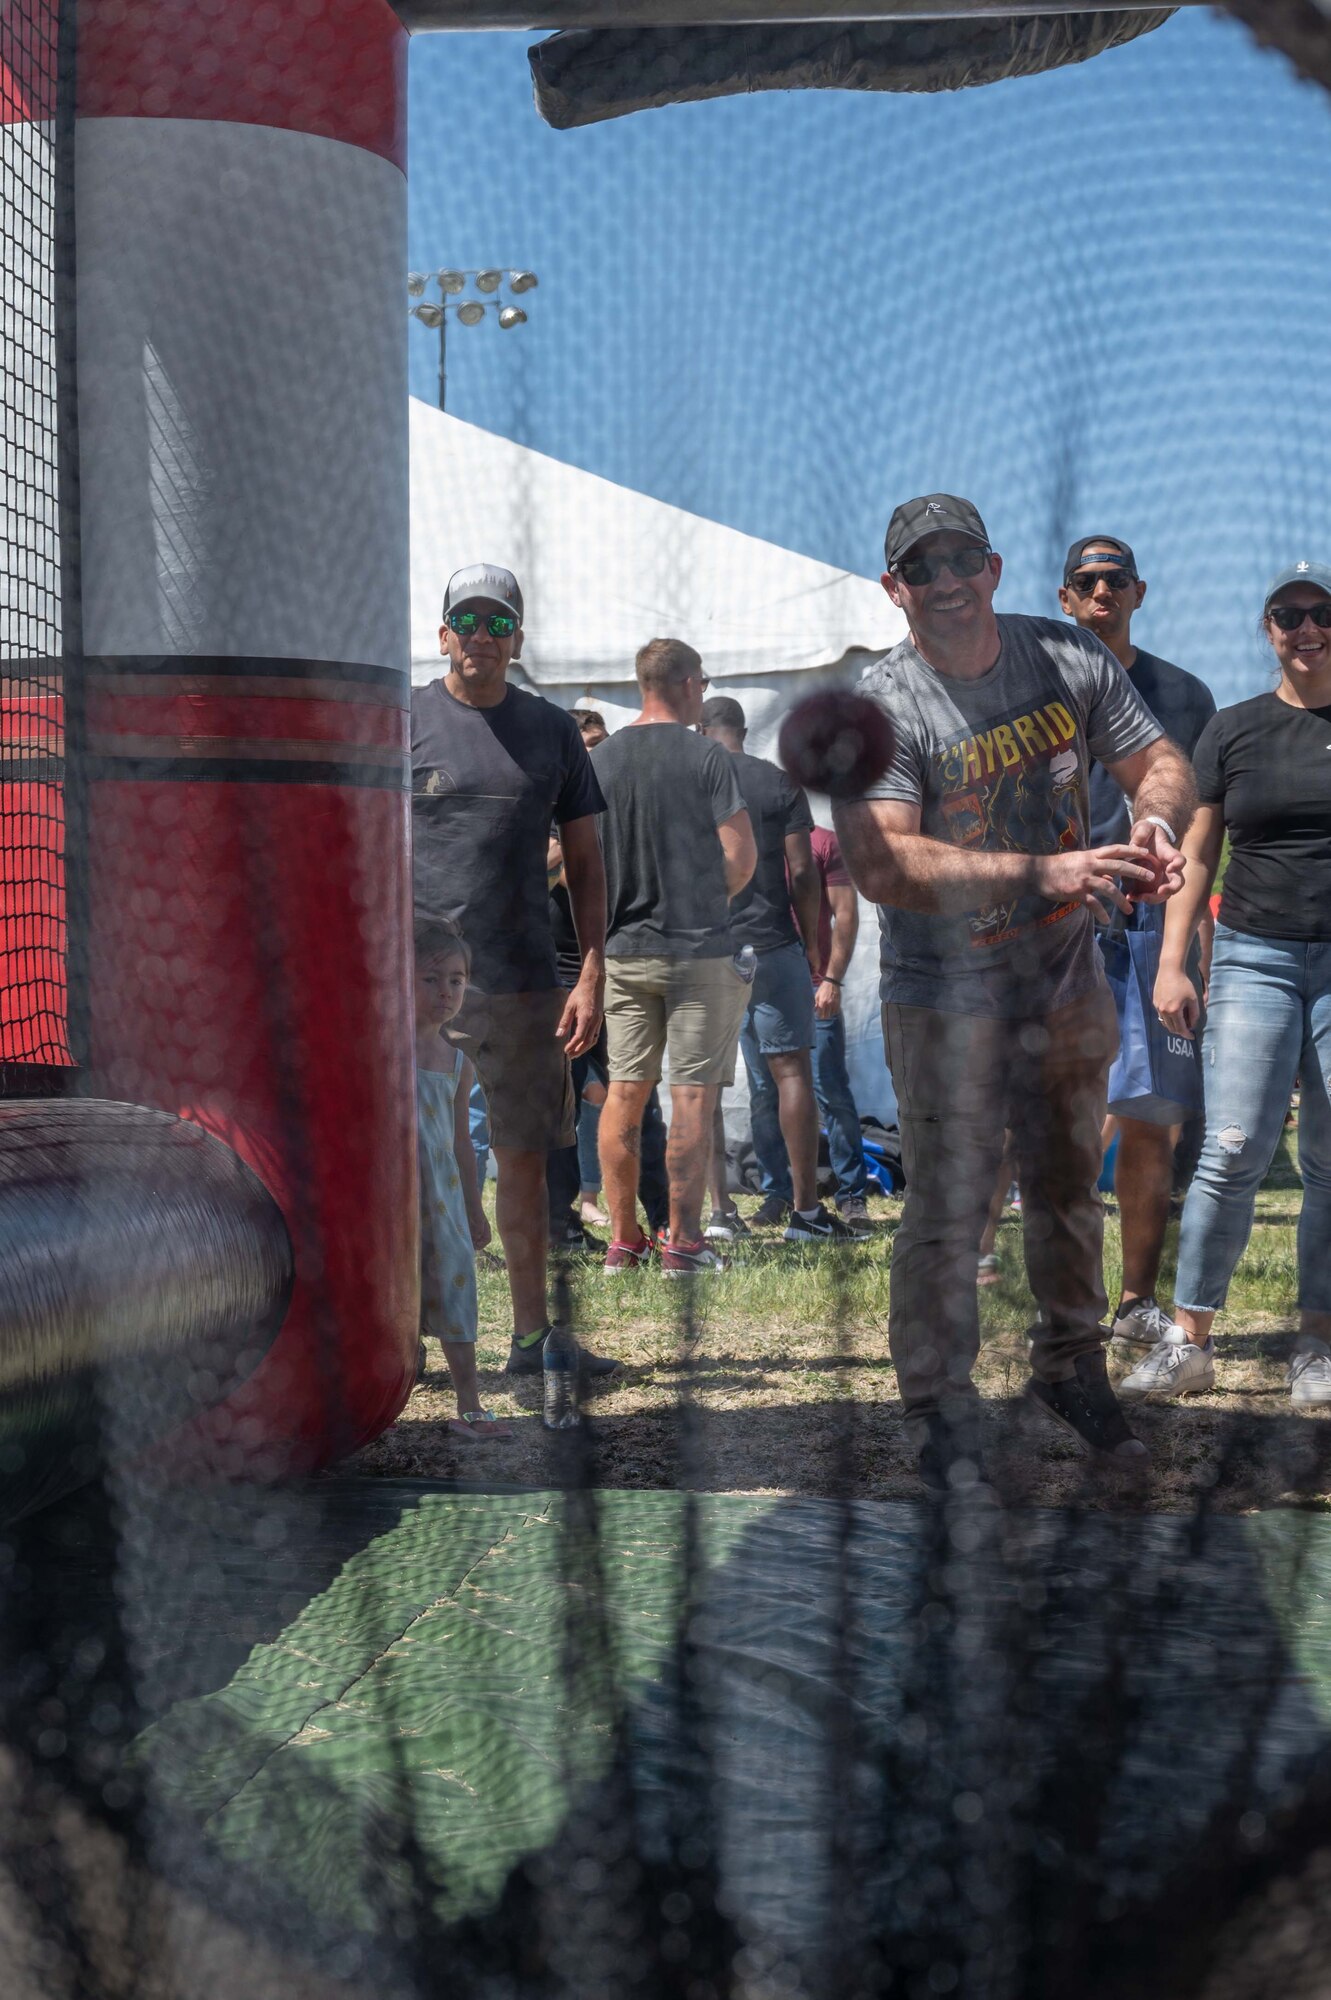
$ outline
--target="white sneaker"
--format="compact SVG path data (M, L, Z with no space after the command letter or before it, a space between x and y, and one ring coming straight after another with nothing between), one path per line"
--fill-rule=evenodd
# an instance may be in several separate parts
M1163 1341L1174 1345L1188 1337L1151 1296L1135 1300L1128 1310L1114 1320L1112 1330L1115 1337L1143 1346L1155 1347Z
M1211 1390L1215 1384L1214 1343L1209 1338L1204 1348L1184 1338L1163 1338L1117 1386L1117 1395L1124 1402L1161 1402Z
M1317 1408L1331 1405L1331 1349L1322 1341L1307 1337L1300 1338L1285 1377L1291 1392L1291 1400L1294 1408Z

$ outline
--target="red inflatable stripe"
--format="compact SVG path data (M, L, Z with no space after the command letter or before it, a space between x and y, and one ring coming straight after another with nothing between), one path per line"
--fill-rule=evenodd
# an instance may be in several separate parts
M406 171L406 32L385 0L150 0L79 0L78 109L79 116L190 119L259 125L333 139L380 155Z

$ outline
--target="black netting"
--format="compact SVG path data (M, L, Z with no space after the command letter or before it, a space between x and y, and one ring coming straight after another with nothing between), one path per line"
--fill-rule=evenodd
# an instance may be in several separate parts
M54 4L7 7L0 23L0 240L3 244L3 373L0 397L3 469L0 527L5 561L0 616L0 1076L12 1090L71 1060L67 1029L63 674L60 546L59 371L56 304L60 251L57 109L58 17Z
M96 988L102 1064L73 1105L0 1105L0 1996L14 2000L810 2000L1320 2000L1331 1946L1331 1413L1290 1403L1299 1176L1291 1109L1239 1293L1219 1331L1216 1393L1131 1415L1153 1458L1133 1479L1023 1404L1031 1308L1004 1173L977 1375L986 1478L923 1499L887 1349L891 1243L901 1219L899 1134L883 1128L869 1236L813 1251L763 1223L748 1187L728 1270L676 1285L559 1247L549 1269L552 1316L621 1365L566 1432L542 1429L542 1377L508 1374L513 1240L480 1257L478 1375L509 1439L462 1437L434 1339L410 1389L390 1337L417 1318L401 1213L414 1213L404 915L384 893L402 658L312 638L318 595L274 592L271 652L225 623L269 558L283 586L322 538L340 552L348 625L374 597L374 523L359 489L298 465L280 495L235 476L299 397L302 340L328 370L326 424L291 429L311 458L363 387L360 312L388 159L345 192L317 124L350 0L231 14L189 77L188 111L134 150L92 133L149 218L138 237L104 200L87 316L136 339L81 355L91 384L114 359L138 397L103 535L90 729L81 712L69 33L49 0L16 0L0 14L5 332L0 638L0 1097L35 1093L83 1058L81 986ZM417 257L530 256L542 273L423 270L410 296L457 315L460 280L494 276L481 317L447 319L449 399L438 497L418 538L436 565L511 558L529 594L528 684L565 706L587 681L614 726L632 714L631 652L594 674L578 648L624 577L602 507L615 473L642 602L708 562L708 512L744 529L705 576L735 626L797 484L823 565L785 627L856 566L873 586L887 497L986 466L1012 538L1008 606L1047 609L1066 539L1105 501L1152 524L1152 607L1172 653L1196 634L1198 588L1220 599L1203 667L1223 702L1250 692L1254 639L1232 612L1296 532L1327 554L1317 418L1325 400L1317 237L1301 207L1314 153L1213 43L1154 100L1147 126L1082 123L1057 93L1120 58L1161 63L1196 12L1154 8L1031 35L1091 59L991 97L953 171L956 97L898 107L877 95L794 145L790 103L758 100L715 190L645 145L643 121L556 137L525 104L524 37L509 38L505 98L476 43L453 42L452 120L419 121L416 164L445 184L460 238ZM802 235L800 185L891 219L897 240L838 313L794 293L856 246ZM760 312L708 230L746 173L770 194L781 309ZM1331 31L1316 0L1229 1L1313 76L1331 74ZM608 108L706 95L655 33L648 63L616 35ZM585 545L571 628L542 630L542 563L561 495ZM262 162L208 109L208 76L242 69L247 117L274 143ZM139 526L155 629L103 553L124 516ZM1196 495L1228 470L1254 526L1218 543ZM854 380L868 448L823 416L818 384ZM744 689L771 752L795 674ZM583 251L636 173L641 228L616 220L613 263ZM486 479L503 493L511 547L471 546ZM282 82L307 16L319 51L304 104ZM1102 194L1065 229L1079 147ZM1087 264L1120 253L1134 290L1088 285ZM977 277L959 317L937 239ZM436 346L413 325L422 396L436 395ZM217 1429L150 1448L185 1407ZM1176 145L1169 107L1194 90L1207 106ZM1200 334L1210 324L1230 366L1218 389ZM637 285L673 358L656 370ZM545 150L507 155L519 114ZM932 19L908 39L943 49L950 24ZM207 310L172 317L172 295L194 286ZM376 1145L356 1208L341 1187ZM152 13L100 0L102 25ZM112 90L99 123L133 121Z

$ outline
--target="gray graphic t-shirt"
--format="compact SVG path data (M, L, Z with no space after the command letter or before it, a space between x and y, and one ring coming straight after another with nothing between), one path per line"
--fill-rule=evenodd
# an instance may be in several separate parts
M859 686L890 715L898 738L894 766L868 796L917 804L925 836L976 849L1046 854L1088 847L1090 760L1112 763L1145 747L1163 733L1118 663L1096 637L1051 619L1000 615L1001 656L990 671L974 682L944 677L927 664L908 639L866 669ZM948 1012L1014 1017L1044 1015L1080 997L1103 981L1092 916L1085 908L1028 894L952 916L880 907L883 999Z

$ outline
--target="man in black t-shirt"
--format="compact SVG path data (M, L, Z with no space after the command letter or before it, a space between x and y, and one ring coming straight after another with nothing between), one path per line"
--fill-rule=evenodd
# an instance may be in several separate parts
M745 752L746 717L739 701L718 695L704 703L700 729L732 756L757 847L757 864L752 881L732 905L732 933L736 948L750 947L756 955L756 970L740 1038L749 1084L754 1147L761 1166L769 1170L781 1140L789 1160L794 1206L784 1217L786 1242L849 1240L851 1231L817 1201L818 1120L811 1055L815 1038L813 962L817 958L820 891L810 840L813 823L806 796L778 766ZM714 1214L712 1228L725 1229L725 1214Z
M573 1139L573 1100L568 1061L595 1042L602 1020L605 881L596 824L605 804L573 717L534 694L507 686L507 672L520 647L523 601L513 574L490 564L456 571L445 594L440 640L447 672L412 695L413 867L416 913L452 923L471 947L472 967L466 1003L447 1033L473 1063L487 1099L498 1177L496 1217L508 1269L515 1321L509 1371L540 1371L548 1321L546 1156ZM549 907L545 858L551 821L560 825L566 880L581 956L581 970L570 991L559 984Z
M1194 1103L1126 1098L1120 1093L1118 1064L1109 1074L1109 1110L1119 1123L1115 1185L1120 1211L1123 1268L1122 1293L1112 1324L1115 1336L1149 1347L1168 1337L1173 1324L1154 1299L1171 1201L1174 1157L1182 1124L1200 1107L1200 1057ZM1160 727L1190 757L1216 706L1209 689L1196 677L1132 644L1131 621L1147 593L1130 545L1115 536L1079 538L1068 551L1060 600L1063 610L1100 639L1117 658ZM1131 817L1124 794L1104 767L1094 762L1090 771L1091 845L1097 847L1127 841ZM1129 924L1163 936L1164 909L1158 906L1139 906ZM1114 952L1127 953L1118 921L1098 937L1109 970ZM1116 1003L1123 1004L1125 981L1110 976Z
M665 1275L683 1277L723 1264L702 1238L701 1214L715 1101L730 1067L748 993L731 934L730 901L749 883L756 861L751 827L730 757L694 733L707 683L698 653L679 640L657 639L640 649L635 665L643 705L638 717L596 750L591 761L606 798L605 843L608 902L606 1013L610 1084L600 1123L600 1157L613 1234L605 1268L624 1272L647 1262L651 1246L638 1224L638 1136L643 1109L668 1053L672 1109L669 1150L670 1232L660 1254Z

